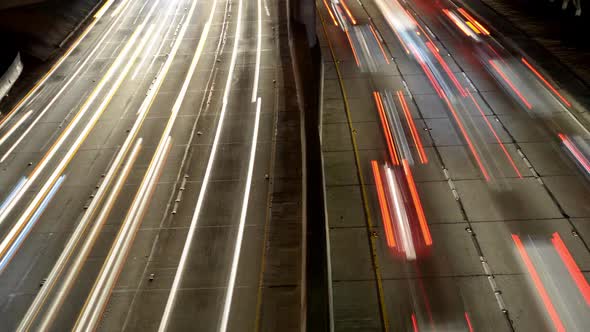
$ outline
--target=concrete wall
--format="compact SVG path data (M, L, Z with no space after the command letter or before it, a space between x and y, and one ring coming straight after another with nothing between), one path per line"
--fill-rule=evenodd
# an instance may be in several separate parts
M23 66L20 55L18 52L12 63L0 78L0 101L5 97L22 72Z

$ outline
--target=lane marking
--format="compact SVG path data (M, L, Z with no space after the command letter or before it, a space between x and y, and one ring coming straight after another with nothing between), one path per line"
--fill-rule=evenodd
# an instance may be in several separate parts
M359 180L367 230L371 251L371 255L379 302L380 315L382 326L384 331L390 330L383 291L383 288L376 247L376 241L372 234L376 231L372 221L369 205L369 201L365 186L364 178L362 171L356 138L356 132L353 128L349 105L345 88L341 73L339 67L339 62L335 55L333 47L328 35L324 19L322 15L318 12L322 26L335 66L344 103L344 108L351 137L357 173L357 176Z
M255 160L260 118L261 104L261 98L258 96L256 107L256 115L250 154L246 183L242 205L240 218L232 262L230 276L225 301L221 323L219 330L221 332L226 332L227 328L234 290L242 244L248 206L250 194L252 178Z
M205 196L214 160L216 155L225 116L227 110L228 98L230 92L237 59L238 45L241 34L242 0L239 0L237 23L235 34L231 60L223 97L223 103L215 136L202 184L195 209L181 256L175 275L174 279L159 326L158 331L163 332L167 329L172 311L176 300L178 289L183 277L185 267L194 236L200 212ZM209 20L212 20L214 11L213 9Z

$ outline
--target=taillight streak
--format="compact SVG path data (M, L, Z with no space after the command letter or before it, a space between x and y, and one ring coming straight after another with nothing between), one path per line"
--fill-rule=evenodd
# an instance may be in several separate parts
M353 16L350 10L346 4L343 0L340 0L339 2L342 6L349 17L350 18L353 25L356 25L357 21L356 20Z
M336 19L332 10L328 4L326 0L323 0L323 2L335 26L338 26L338 23Z
M560 100L569 107L571 107L571 103L564 98L544 77L524 58L521 58L521 60L538 78L556 95L557 95Z
M588 283L574 259L559 235L556 231L552 236L551 241L567 269L569 273L585 300L587 305L590 306L590 287Z
M391 133L389 124L386 116L381 97L379 92L373 92L379 115L383 129L388 149L391 161L395 165L399 165L399 160L392 134Z
M576 146L570 139L570 138L565 135L561 133L558 133L558 136L562 141L566 147L572 154L576 160L580 163L587 173L590 174L590 162L584 155Z
M402 162L403 169L405 174L408 186L410 190L411 196L413 203L418 219L424 240L425 244L428 246L432 245L432 239L427 223L426 219L419 196L408 162L404 159Z
M349 33L347 29L345 32L346 35L352 50L355 59L356 65L360 67L360 62L355 48Z
M452 71L448 65L436 50L434 45L430 42L426 42L427 47L428 47L437 60L441 65L454 84L461 94L462 96L466 96L466 94L465 90L461 85Z
M482 116L488 127L493 134L496 140L500 146L503 152L507 158L519 178L522 178L522 175L518 169L513 159L506 149L504 144L502 142L491 124L488 119L483 112L481 108L473 96L470 92L468 92L469 96L476 107Z
M472 324L470 320L470 318L467 312L465 312L464 315L467 325L468 329L469 332L474 332L474 330Z
M392 248L396 246L394 231L388 204L383 184L382 179L377 161L373 160L372 159L371 164L375 180L375 184L377 189L378 199L381 211L382 218L386 236L387 245Z
M516 87L506 74L501 70L497 64L495 64L493 60L489 60L490 65L495 69L502 78L510 87L517 95L526 106L526 107L530 109L533 107L532 106L528 101Z
M476 20L468 13L462 8L459 8L458 11L460 13L476 27L477 27L477 30L486 35L490 35L490 32L485 28Z
M428 160L420 138L408 106L406 102L405 98L402 92L398 90L397 95L399 100L403 111L407 120L408 126L410 129L411 135L413 139L416 146L421 163L424 164L428 162Z
M519 236L515 234L512 234L512 238L527 269L532 280L553 323L555 328L559 332L565 332L565 328L544 286L537 271L532 262Z
M377 34L372 25L369 25L370 29L376 40L382 53L385 60L388 65L390 63L385 51L381 43L381 41Z

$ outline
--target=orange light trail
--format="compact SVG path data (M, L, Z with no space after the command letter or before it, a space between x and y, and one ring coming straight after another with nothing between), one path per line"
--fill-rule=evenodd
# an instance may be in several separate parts
M360 67L360 62L357 55L356 51L349 34L348 30L346 31L345 31L347 38L350 44L351 48L352 49L356 64Z
M476 28L471 22L467 21L465 21L465 24L470 28L477 34L481 34L481 31Z
M558 133L558 136L578 161L579 162L581 163L583 168L590 174L590 162L581 152L571 141L567 136L561 133Z
M470 332L474 332L474 330L468 314L466 311L464 314L466 322L468 327L468 331Z
M471 33L469 31L465 26L461 25L460 21L457 21L456 17L454 17L448 9L442 9L443 13L462 31L468 36L471 37Z
M454 108L446 96L444 96L444 100L451 112L461 132L467 143L470 150L474 156L479 167L487 182L490 180L489 174L483 165L475 148L468 135Z
M428 161L423 145L419 136L414 122L408 106L405 99L404 95L401 91L397 91L397 95L408 123L410 129L411 135L415 143L421 163L424 164L428 162Z
M339 0L339 1L342 5L347 14L351 20L352 24L355 25L356 25L357 21L356 20L353 16L350 10L346 4L343 0Z
M417 215L418 219L425 243L428 246L432 245L432 238L426 220L421 203L411 171L408 163L406 159L402 159L402 164L407 181L408 185Z
M370 29L372 32L380 48L384 58L387 64L389 64L390 63L387 57L384 49L372 25L369 25Z
M513 159L506 149L504 144L501 141L499 137L491 124L488 119L483 112L481 108L471 93L468 91L469 96L482 116L488 127L493 134L496 140L500 146L502 150L506 156L512 167L515 171L519 178L522 178L522 175L518 169Z
M324 5L325 5L327 10L328 10L330 16L335 26L338 26L338 23L333 13L326 0L323 0Z
M528 101L514 85L511 81L492 60L489 60L489 62L492 66L500 75L507 83L511 88L523 102L526 106L527 108L531 109L532 107L530 103Z
M379 168L377 161L373 160L371 162L373 173L375 180L375 184L377 189L378 199L381 211L382 218L386 236L386 240L389 247L392 248L396 247L395 237L392 225L391 216L388 205L382 180L380 173Z
M521 58L521 60L538 78L555 94L569 107L571 107L571 103L564 98L544 77L524 58Z
M451 79L453 83L457 88L463 97L467 95L464 88L461 85L454 74L453 73L448 65L436 50L435 46L431 43L430 42L426 42L427 47L429 48L432 53L439 62L447 74Z
M550 317L555 327L556 331L561 332L566 332L565 328L544 286L521 240L519 236L515 234L512 234L512 238L530 275Z
M391 161L394 165L399 165L399 159L396 151L395 146L386 115L383 106L382 100L380 96L379 92L373 92L374 97L376 102L379 114L387 144L390 157Z
M472 23L472 24L476 26L478 30L482 33L486 35L490 35L490 32L485 28L467 12L462 8L459 8L458 11L460 13Z
M590 306L590 287L584 276L566 246L557 232L554 232L551 241L565 265L585 300L588 306Z

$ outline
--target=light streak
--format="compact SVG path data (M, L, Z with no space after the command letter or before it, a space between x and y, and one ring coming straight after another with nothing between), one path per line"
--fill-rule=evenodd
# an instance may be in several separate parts
M468 331L470 332L474 332L474 330L469 316L467 312L465 312L464 315L468 328Z
M225 332L227 328L235 284L238 268L239 259L241 250L245 225L252 180L258 136L261 105L261 100L260 96L257 100L255 121L247 176L238 229L232 262L229 281L225 301L220 328L219 329L220 332Z
M22 116L11 128L8 132L5 133L0 140L0 146L17 130L28 117L32 114L32 110L30 110Z
M521 61L539 78L554 94L558 96L558 97L566 106L571 107L571 103L562 96L545 78L524 58L521 58Z
M243 0L238 0L238 7L237 22L234 39L232 54L223 96L222 105L217 127L214 138L198 198L181 255L180 259L171 288L161 320L158 330L160 332L166 331L174 305L175 305L178 289L183 277L187 260L192 244L201 209L205 198L210 176L215 159L227 110L228 100L235 69L239 42L241 36L242 14Z
M345 33L346 35L352 50L355 59L356 65L360 67L360 62L356 51L353 43L350 37L348 30L346 30Z
M475 38L474 37L473 32L465 25L463 21L458 18L455 14L451 12L447 9L442 9L443 13L464 33L469 37Z
M389 190L392 195L392 199L396 216L400 231L400 237L402 244L403 251L408 260L416 260L416 254L413 242L412 235L408 219L407 213L404 206L403 198L396 180L391 168L387 167L385 171L388 184Z
M0 207L0 214L4 213L4 211L10 203L18 193L23 187L27 180L27 178L26 177L22 177L7 197L3 202L1 206Z
M107 0L107 2L97 11L93 17L94 19L99 20L104 14L112 5L113 4L113 0Z
M407 121L410 131L418 152L420 159L421 163L424 164L428 162L428 160L416 127L411 114L408 106L402 92L397 90L397 95L401 105Z
M567 136L561 133L558 133L558 136L562 141L566 147L572 154L576 160L580 163L587 173L590 174L590 162L584 155Z
M590 306L590 287L588 283L565 244L557 232L552 235L551 241L556 250L567 269L571 277L575 283L586 302L587 306Z
M371 162L375 183L377 189L378 199L381 211L382 218L388 246L392 248L396 246L394 233L390 213L384 188L377 161L373 160Z
M508 77L498 66L494 61L495 60L489 60L490 65L493 67L504 80L517 95L522 101L525 104L527 108L531 109L532 107L530 103L528 101L521 93L516 87L513 83Z
M439 62L447 74L451 79L453 83L459 91L463 97L467 95L465 90L461 85L452 71L448 65L441 56L432 43L428 42L426 42L427 47L429 48L432 53Z
M372 25L369 25L371 31L377 42L385 60L388 65L390 63L388 58L379 38L376 33Z
M511 165L514 170L519 178L522 178L522 175L516 165L513 159L505 147L505 146L502 142L491 124L481 108L471 93L468 91L469 96L482 116L488 127L493 134L495 138Z
M391 161L395 165L399 165L399 160L398 155L396 151L395 144L393 140L389 125L383 106L382 100L380 96L379 92L373 92L374 97L377 105L379 115L383 129Z
M413 329L414 332L419 332L418 324L417 321L415 313L412 313L411 318Z
M331 9L326 0L323 0L323 2L332 20L334 25L337 26L338 26L338 23L334 15L334 14Z
M116 199L122 188L140 151L142 139L140 138L136 143L115 184L105 203L104 207L96 220L80 250L73 257L73 252L79 243L82 234L90 222L93 215L117 169L119 164L126 153L127 148L121 149L113 167L109 171L102 185L96 195L89 208L76 228L42 287L20 323L17 332L27 332L59 279L62 282L47 310L40 325L45 330L49 329L56 317L73 284L95 243ZM68 272L62 279L60 276L70 258L75 258Z
M407 180L408 186L410 190L411 196L417 215L419 223L425 243L428 246L432 245L432 239L426 219L416 186L408 163L406 159L403 159L402 162L403 170Z
M355 25L356 25L357 21L356 20L353 16L350 10L344 1L345 0L339 0L339 2L342 6L351 20L352 24Z
M262 9L261 0L257 0L257 12L258 16L257 25L257 43L255 69L254 81L252 91L251 103L255 103L257 100L258 89L259 81L260 70L261 60L261 50L262 28L262 16L261 11Z
M482 33L486 35L490 35L490 32L485 28L467 12L462 8L458 8L458 12L460 13L466 18Z
M535 268L519 236L515 234L512 234L512 238L528 271L531 278L532 279L537 290L552 321L555 328L558 332L565 332L565 328L540 278L538 273Z
M65 176L62 175L56 182L35 213L24 228L17 238L12 244L0 261L0 273L2 272L16 253L19 247L35 225L39 218L45 210L47 206L65 179Z

